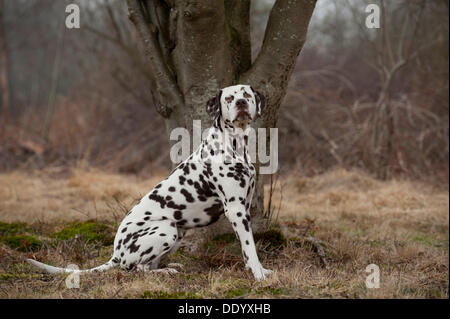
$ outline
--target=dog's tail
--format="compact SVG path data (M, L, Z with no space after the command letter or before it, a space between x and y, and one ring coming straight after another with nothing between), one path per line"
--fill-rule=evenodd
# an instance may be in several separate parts
M108 270L118 265L114 260L112 257L109 261L104 264L94 268L83 270L74 269L68 268L63 268L51 266L37 261L32 259L26 259L26 261L37 268L41 269L51 274L66 273L70 273L75 272L73 273L90 272L98 271L100 272Z

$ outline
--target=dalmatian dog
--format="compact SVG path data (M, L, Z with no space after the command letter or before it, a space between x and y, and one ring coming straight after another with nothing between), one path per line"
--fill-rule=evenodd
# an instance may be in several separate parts
M223 89L207 102L206 110L213 120L213 125L195 152L177 166L167 178L158 184L135 205L122 221L115 236L113 256L108 262L98 267L82 271L103 271L117 266L127 270L133 269L156 272L175 273L177 265L169 264L167 268L158 269L159 262L165 256L176 251L186 231L193 228L206 226L216 222L223 213L229 220L240 242L246 268L251 270L256 280L263 280L273 271L263 268L258 258L251 228L250 207L255 187L255 169L250 160L247 147L248 137L246 130L250 122L260 115L265 105L265 97L247 85L235 85ZM79 270L54 267L28 258L29 263L50 273L74 272Z

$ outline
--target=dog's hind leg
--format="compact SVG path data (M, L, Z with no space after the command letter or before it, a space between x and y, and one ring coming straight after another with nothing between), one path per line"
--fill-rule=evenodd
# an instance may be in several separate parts
M139 238L139 240L135 245L139 245L138 254L134 257L139 258L137 262L137 269L147 272L153 272L174 273L178 272L172 268L166 268L158 269L160 260L163 258L173 249L177 242L178 238L178 231L175 223L169 220L161 220L159 221L152 221L149 229L149 233Z
M183 229L178 229L178 236L177 240L172 248L169 253L169 254L173 254L178 250L181 245L181 242L184 237L187 230Z

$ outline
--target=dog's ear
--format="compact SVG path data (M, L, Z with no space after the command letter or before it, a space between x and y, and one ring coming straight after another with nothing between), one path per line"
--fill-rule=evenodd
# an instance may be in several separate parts
M257 113L260 117L266 105L266 99L264 95L263 95L259 92L254 90L252 86L251 88L254 93L256 101Z
M221 113L221 105L220 101L222 93L222 90L220 90L218 94L214 97L209 100L208 101L206 105L206 110L208 114L212 119L216 119Z

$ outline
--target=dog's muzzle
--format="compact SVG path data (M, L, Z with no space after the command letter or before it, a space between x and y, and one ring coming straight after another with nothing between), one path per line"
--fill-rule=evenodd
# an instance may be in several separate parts
M237 109L237 113L233 121L233 122L237 121L242 122L247 121L251 121L252 119L251 115L249 112L248 108L248 104L246 100L244 99L239 99L241 100L237 100L235 105Z

